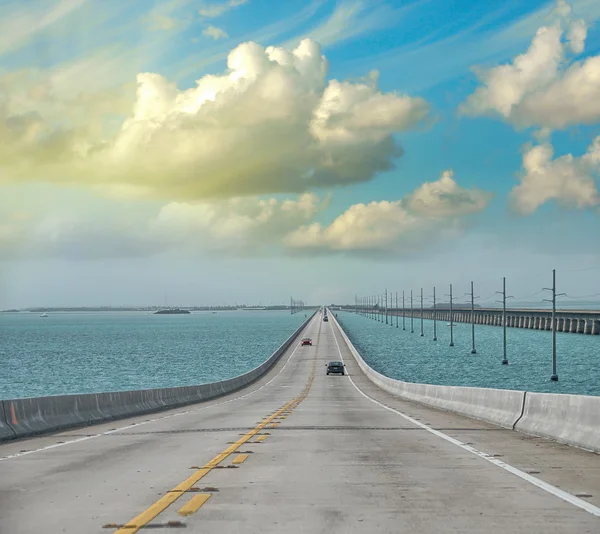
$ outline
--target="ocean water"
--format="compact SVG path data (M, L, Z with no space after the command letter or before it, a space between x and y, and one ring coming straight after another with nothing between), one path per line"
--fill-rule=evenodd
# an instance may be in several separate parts
M437 321L437 341L433 342L433 321L424 320L424 337L420 337L420 318L414 321L414 333L410 334L410 318L406 318L406 331L402 331L402 317L399 318L399 328L393 327L350 312L337 312L339 321L357 349L372 368L389 377L409 382L506 389L569 394L600 395L600 336L563 333L557 333L557 366L558 382L549 381L552 371L552 332L513 328L507 328L507 358L510 365L501 365L503 357L503 327L475 325L475 338L477 354L471 355L471 324L457 323L453 329L454 347L450 347L450 328L445 321Z
M284 311L233 311L216 313L200 312L187 315L155 315L144 312L116 312L48 313L49 318L42 318L39 313L0 313L0 399L66 394L139 389L201 384L230 378L251 370L266 360L305 320L305 313L290 314Z

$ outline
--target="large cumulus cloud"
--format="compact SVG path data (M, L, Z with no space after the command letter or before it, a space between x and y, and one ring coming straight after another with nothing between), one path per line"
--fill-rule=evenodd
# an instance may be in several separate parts
M100 108L89 101L93 114L88 118L79 113L56 114L57 106L67 110L81 95L67 97L53 89L53 79L25 87L10 77L0 79L3 89L0 101L0 159L4 180L44 180L92 185L114 195L126 190L128 194L185 201L219 197L306 191L314 187L369 181L379 171L391 168L402 152L393 135L419 126L428 117L429 105L423 99L379 91L375 74L360 82L327 81L328 64L317 43L304 39L294 51L250 43L241 44L229 54L226 74L202 76L192 88L183 90L158 73L139 73L132 110L123 114L123 104L129 100L120 96L111 110L109 95L103 94Z
M597 136L588 148L585 154L579 157L575 157L571 154L564 155L553 159L554 151L551 143L543 143L539 145L526 147L523 154L523 170L520 177L520 184L514 188L511 195L514 206L519 213L526 215L531 214L539 207L550 200L556 200L565 207L582 209L594 207L600 205L600 196L597 185L597 181L600 174L600 136Z
M476 69L481 84L459 109L462 113L470 116L487 115L500 117L519 128L538 127L553 129L562 129L579 124L594 124L600 120L600 56L590 56L579 61L576 57L584 52L588 26L584 20L574 18L569 4L563 0L558 0L553 15L555 20L553 24L539 28L526 52L514 58L512 62L487 69Z
M297 252L318 254L343 253L354 255L373 255L408 256L429 247L440 237L455 237L461 234L465 227L465 218L484 209L492 198L492 194L476 189L466 189L459 186L454 179L452 171L444 171L437 181L425 183L410 195L395 201L375 201L368 204L354 204L327 226L316 222L301 227L284 238L288 248Z

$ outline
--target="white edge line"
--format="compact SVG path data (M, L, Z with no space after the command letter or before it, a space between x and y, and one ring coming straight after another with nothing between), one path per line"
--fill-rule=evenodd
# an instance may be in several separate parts
M490 455L463 443L456 439L430 427L395 409L385 405L364 393L356 384L352 379L350 375L346 374L351 383L358 392L366 398L379 406L400 416L428 432L453 444L513 474L535 486L567 502L586 511L595 516L600 517L600 508L527 473ZM335 330L334 333L334 338L342 363L344 361ZM336 326L341 332L341 328L336 322Z
M60 447L93 439L147 424L161 420L197 412L214 407L222 405L246 398L258 392L275 380L283 371L294 356L301 342L298 342L290 355L278 373L267 382L258 388L238 397L206 406L202 406L194 409L167 415L138 423L136 423L104 432L63 442L64 443L57 443L40 448L26 451L2 457L0 457L0 461L8 460L40 452L46 451ZM38 436L47 438L57 436L57 434L51 434L47 436ZM11 441L5 441L2 445L11 443ZM305 326L308 328L314 319ZM67 432L70 430L64 430L59 433ZM101 423L106 425L109 421ZM131 417L140 417L144 414L136 416Z

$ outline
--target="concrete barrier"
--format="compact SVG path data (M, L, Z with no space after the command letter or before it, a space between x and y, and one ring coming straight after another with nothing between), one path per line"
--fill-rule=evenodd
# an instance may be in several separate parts
M314 317L313 313L267 360L252 370L242 375L223 381L201 385L141 390L53 396L16 399L0 401L0 441L15 438L19 438L82 426L174 408L214 399L245 388L268 372Z
M527 392L523 414L514 429L533 435L549 438L560 442L600 453L600 397L580 395L550 394Z
M7 416L4 405L0 401L0 441L8 439L14 438L14 433L8 425L8 421Z
M392 379L377 372L366 363L354 346L334 316L334 321L357 363L368 379L383 390L407 400L478 419L500 426L596 452L600 452L600 397L592 396L537 393L486 388L474 388L410 383Z
M507 428L512 428L521 415L525 396L525 392L520 391L435 385L412 383L395 380L385 376L372 369L364 360L354 346L335 317L331 317L343 337L359 367L372 382L385 391L410 401L416 402L440 409L457 413Z

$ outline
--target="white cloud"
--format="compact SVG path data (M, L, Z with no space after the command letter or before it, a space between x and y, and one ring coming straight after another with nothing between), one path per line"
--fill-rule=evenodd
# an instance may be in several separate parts
M75 260L153 256L171 251L225 257L274 256L282 250L296 254L317 254L341 251L357 254L400 255L423 251L441 237L456 237L464 232L466 216L483 210L491 199L491 194L475 189L469 190L457 186L451 171L445 171L437 182L424 184L412 194L394 202L384 201L353 205L326 227L315 222L329 205L329 197L319 199L313 192L286 199L247 197L197 202L173 202L154 209L151 204L108 204L106 200L97 200L87 210L77 190L57 203L59 188L55 187L48 190L49 203L43 204L43 194L28 204L22 201L18 212L11 208L12 201L8 200L0 218L0 255L6 259L53 257ZM19 195L18 188L12 194Z
M178 22L176 18L156 14L149 19L148 28L152 31L169 31L174 29L178 26Z
M25 44L35 34L61 21L83 5L87 0L63 0L57 1L45 0L36 4L32 2L16 2L3 5L3 15L0 19L0 55Z
M600 205L600 197L597 185L597 180L600 173L600 136L597 136L586 152L582 157L574 157L570 154L553 159L554 151L550 143L527 147L523 156L523 173L521 177L521 183L512 190L512 198L516 209L523 214L530 214L543 204L551 200L555 200L568 207L575 207L581 209L593 207Z
M215 18L220 16L231 9L241 5L246 4L248 0L231 0L221 3L211 3L203 2L202 6L198 9L198 13L201 17L210 18Z
M228 38L227 34L224 30L214 26L210 25L208 27L204 29L202 33L206 36L212 38L213 40L217 40L223 38Z
M600 120L600 100L597 96L600 92L600 56L592 56L578 62L568 58L567 53L572 52L579 54L583 52L587 31L586 23L581 20L572 20L570 6L562 0L558 0L554 14L559 18L554 25L541 27L536 33L527 52L516 57L511 63L488 69L478 69L477 74L482 83L460 108L461 112L470 116L485 115L499 116L518 127L534 126L543 128L562 129L575 124L592 124Z
M318 11L327 0L312 0L300 10L295 12L290 16L284 19L280 19L256 30L251 30L241 35L236 36L237 42L246 42L250 41L260 43L280 41L280 36L284 35L310 20ZM204 46L195 53L191 51L180 59L175 61L172 65L177 73L176 78L180 80L195 76L198 71L205 71L209 66L226 60L231 50L229 43L217 42L209 46ZM294 49L299 40L295 40L290 46L283 44L278 46Z
M193 16L186 12L193 0L166 0L159 3L156 3L142 19L145 23L147 29L151 31L158 31L169 32L176 29L182 29L190 24L193 20Z
M339 43L392 26L408 11L413 10L423 2L418 2L398 8L393 8L385 3L362 0L345 0L337 3L331 15L323 22L311 30L302 34L302 38L309 38L318 42L324 47ZM301 38L296 36L286 42L283 46L295 46Z
M183 200L285 192L302 192L314 187L361 182L372 179L379 171L391 168L401 151L392 134L418 127L428 115L429 105L423 99L379 91L375 76L361 83L326 81L328 65L317 43L306 39L293 51L250 43L240 44L228 56L228 71L222 75L207 75L198 80L196 87L180 91L173 82L156 73L138 73L134 106L124 121L118 119L131 95L118 94L112 107L108 99L88 102L90 109L98 109L94 124L107 121L105 129L91 128L91 119L69 112L71 101L64 98L59 104L46 96L44 83L35 98L23 99L23 86L9 78L5 79L5 98L0 107L0 163L5 169L5 179L57 181L89 186L125 187L131 192L138 188L153 192L156 197ZM60 121L56 120L58 107L65 110Z
M327 201L321 202L314 194L306 193L294 200L290 199L279 201L275 199L237 198L219 202L205 203L172 203L163 207L158 215L149 225L150 231L158 240L180 246L232 254L258 254L279 243L286 234L309 221L326 205Z
M432 242L444 236L455 236L461 233L464 228L463 216L483 211L491 199L491 194L475 189L470 190L462 188L454 181L452 171L445 171L437 182L425 183L412 194L398 201L382 201L354 205L327 226L315 223L303 226L286 237L285 244L292 250L314 253L326 253L343 252L355 254L408 255L429 247Z
M279 245L286 234L314 219L317 214L327 206L328 198L321 200L309 192L295 198L282 199L249 197L209 202L175 202L164 205L150 216L147 211L124 205L112 205L110 209L85 210L68 202L33 213L3 211L0 223L0 255L5 259L16 259L26 257L57 257L79 260L125 257L150 256L176 249L188 253L217 254L221 256L245 256L264 255Z

